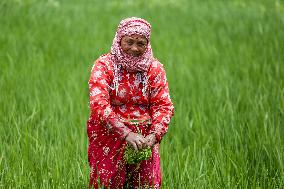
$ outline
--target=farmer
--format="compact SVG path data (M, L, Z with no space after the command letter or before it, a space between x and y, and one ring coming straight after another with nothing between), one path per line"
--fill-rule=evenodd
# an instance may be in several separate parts
M158 60L153 57L150 41L151 26L146 20L139 18L133 17L122 20L119 25L111 48L111 52L100 57L95 61L89 81L90 99L90 117L87 123L87 131L89 140L88 157L90 168L90 187L98 188L98 185L113 188L122 188L126 186L133 188L144 187L161 188L161 174L159 150L159 145L163 137L167 131L170 120L173 115L174 109L169 93L168 84L163 66ZM124 152L127 144L136 150L141 150L151 146L152 152L150 159L142 161L136 164L129 164L125 161ZM139 120L140 124L131 124L130 120Z

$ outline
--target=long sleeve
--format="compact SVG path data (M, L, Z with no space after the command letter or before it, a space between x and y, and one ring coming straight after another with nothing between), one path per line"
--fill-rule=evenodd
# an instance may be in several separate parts
M110 73L108 70L109 65L107 65L108 63L104 61L99 58L95 63L92 69L91 76L88 83L89 84L90 98L90 104L91 114L101 121L106 128L115 132L118 133L122 140L132 130L125 126L123 122L120 121L118 116L113 110L110 104L110 97L109 92L111 84L111 78Z
M154 133L158 142L160 142L163 136L166 134L170 120L174 113L174 107L172 102L170 98L168 84L166 77L165 71L161 63L160 63L156 61L151 71L150 72L149 82L150 84L150 112L152 120L152 125L149 133Z

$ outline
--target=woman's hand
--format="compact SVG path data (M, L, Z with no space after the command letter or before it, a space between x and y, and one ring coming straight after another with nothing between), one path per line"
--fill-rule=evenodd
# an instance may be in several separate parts
M146 148L146 142L145 138L141 135L133 132L130 132L125 139L127 142L128 143L133 146L134 149L137 150L139 149L140 150L144 148L145 146Z
M145 137L146 141L146 145L152 148L156 143L156 138L155 134L150 134Z

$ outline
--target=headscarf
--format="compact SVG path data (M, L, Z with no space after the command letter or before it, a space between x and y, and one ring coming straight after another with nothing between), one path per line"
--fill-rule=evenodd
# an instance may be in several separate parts
M147 72L151 63L153 59L153 55L150 42L151 26L147 21L141 18L131 17L132 18L127 18L121 21L117 29L113 42L111 49L111 58L114 63L114 86L116 89L116 94L118 91L118 82L120 79L120 73L123 68L130 72L140 72L140 79L143 84L143 94L144 96L147 88L147 83L148 79L147 76ZM132 56L125 53L123 51L120 44L122 37L127 36L134 35L132 34L136 34L144 36L148 41L147 45L146 50L143 54L137 57Z
M151 25L145 20L140 18L134 17L130 17L132 18L127 18L121 21L116 32L111 49L111 53L112 57L113 60L116 65L122 65L123 68L130 72L135 72L139 71L144 72L148 70L150 63L153 58L150 42ZM122 51L120 43L122 37L127 36L134 35L132 34L136 34L144 36L147 39L148 43L146 50L141 56L137 57L132 56L127 54Z

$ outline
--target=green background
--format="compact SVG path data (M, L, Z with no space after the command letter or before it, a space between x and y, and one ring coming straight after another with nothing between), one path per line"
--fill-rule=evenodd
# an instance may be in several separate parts
M118 24L121 19L132 16L143 17L152 24L152 32L151 41L154 54L165 66L171 94L175 107L175 115L171 122L168 133L163 139L161 147L161 155L163 175L163 188L284 188L284 131L283 127L284 111L284 2L280 0L156 0L141 1L119 0L114 1L60 0L1 0L0 5L0 165L0 188L84 188L88 185L89 169L87 161L87 146L86 123L89 115L87 83L94 60L104 53L108 53Z

